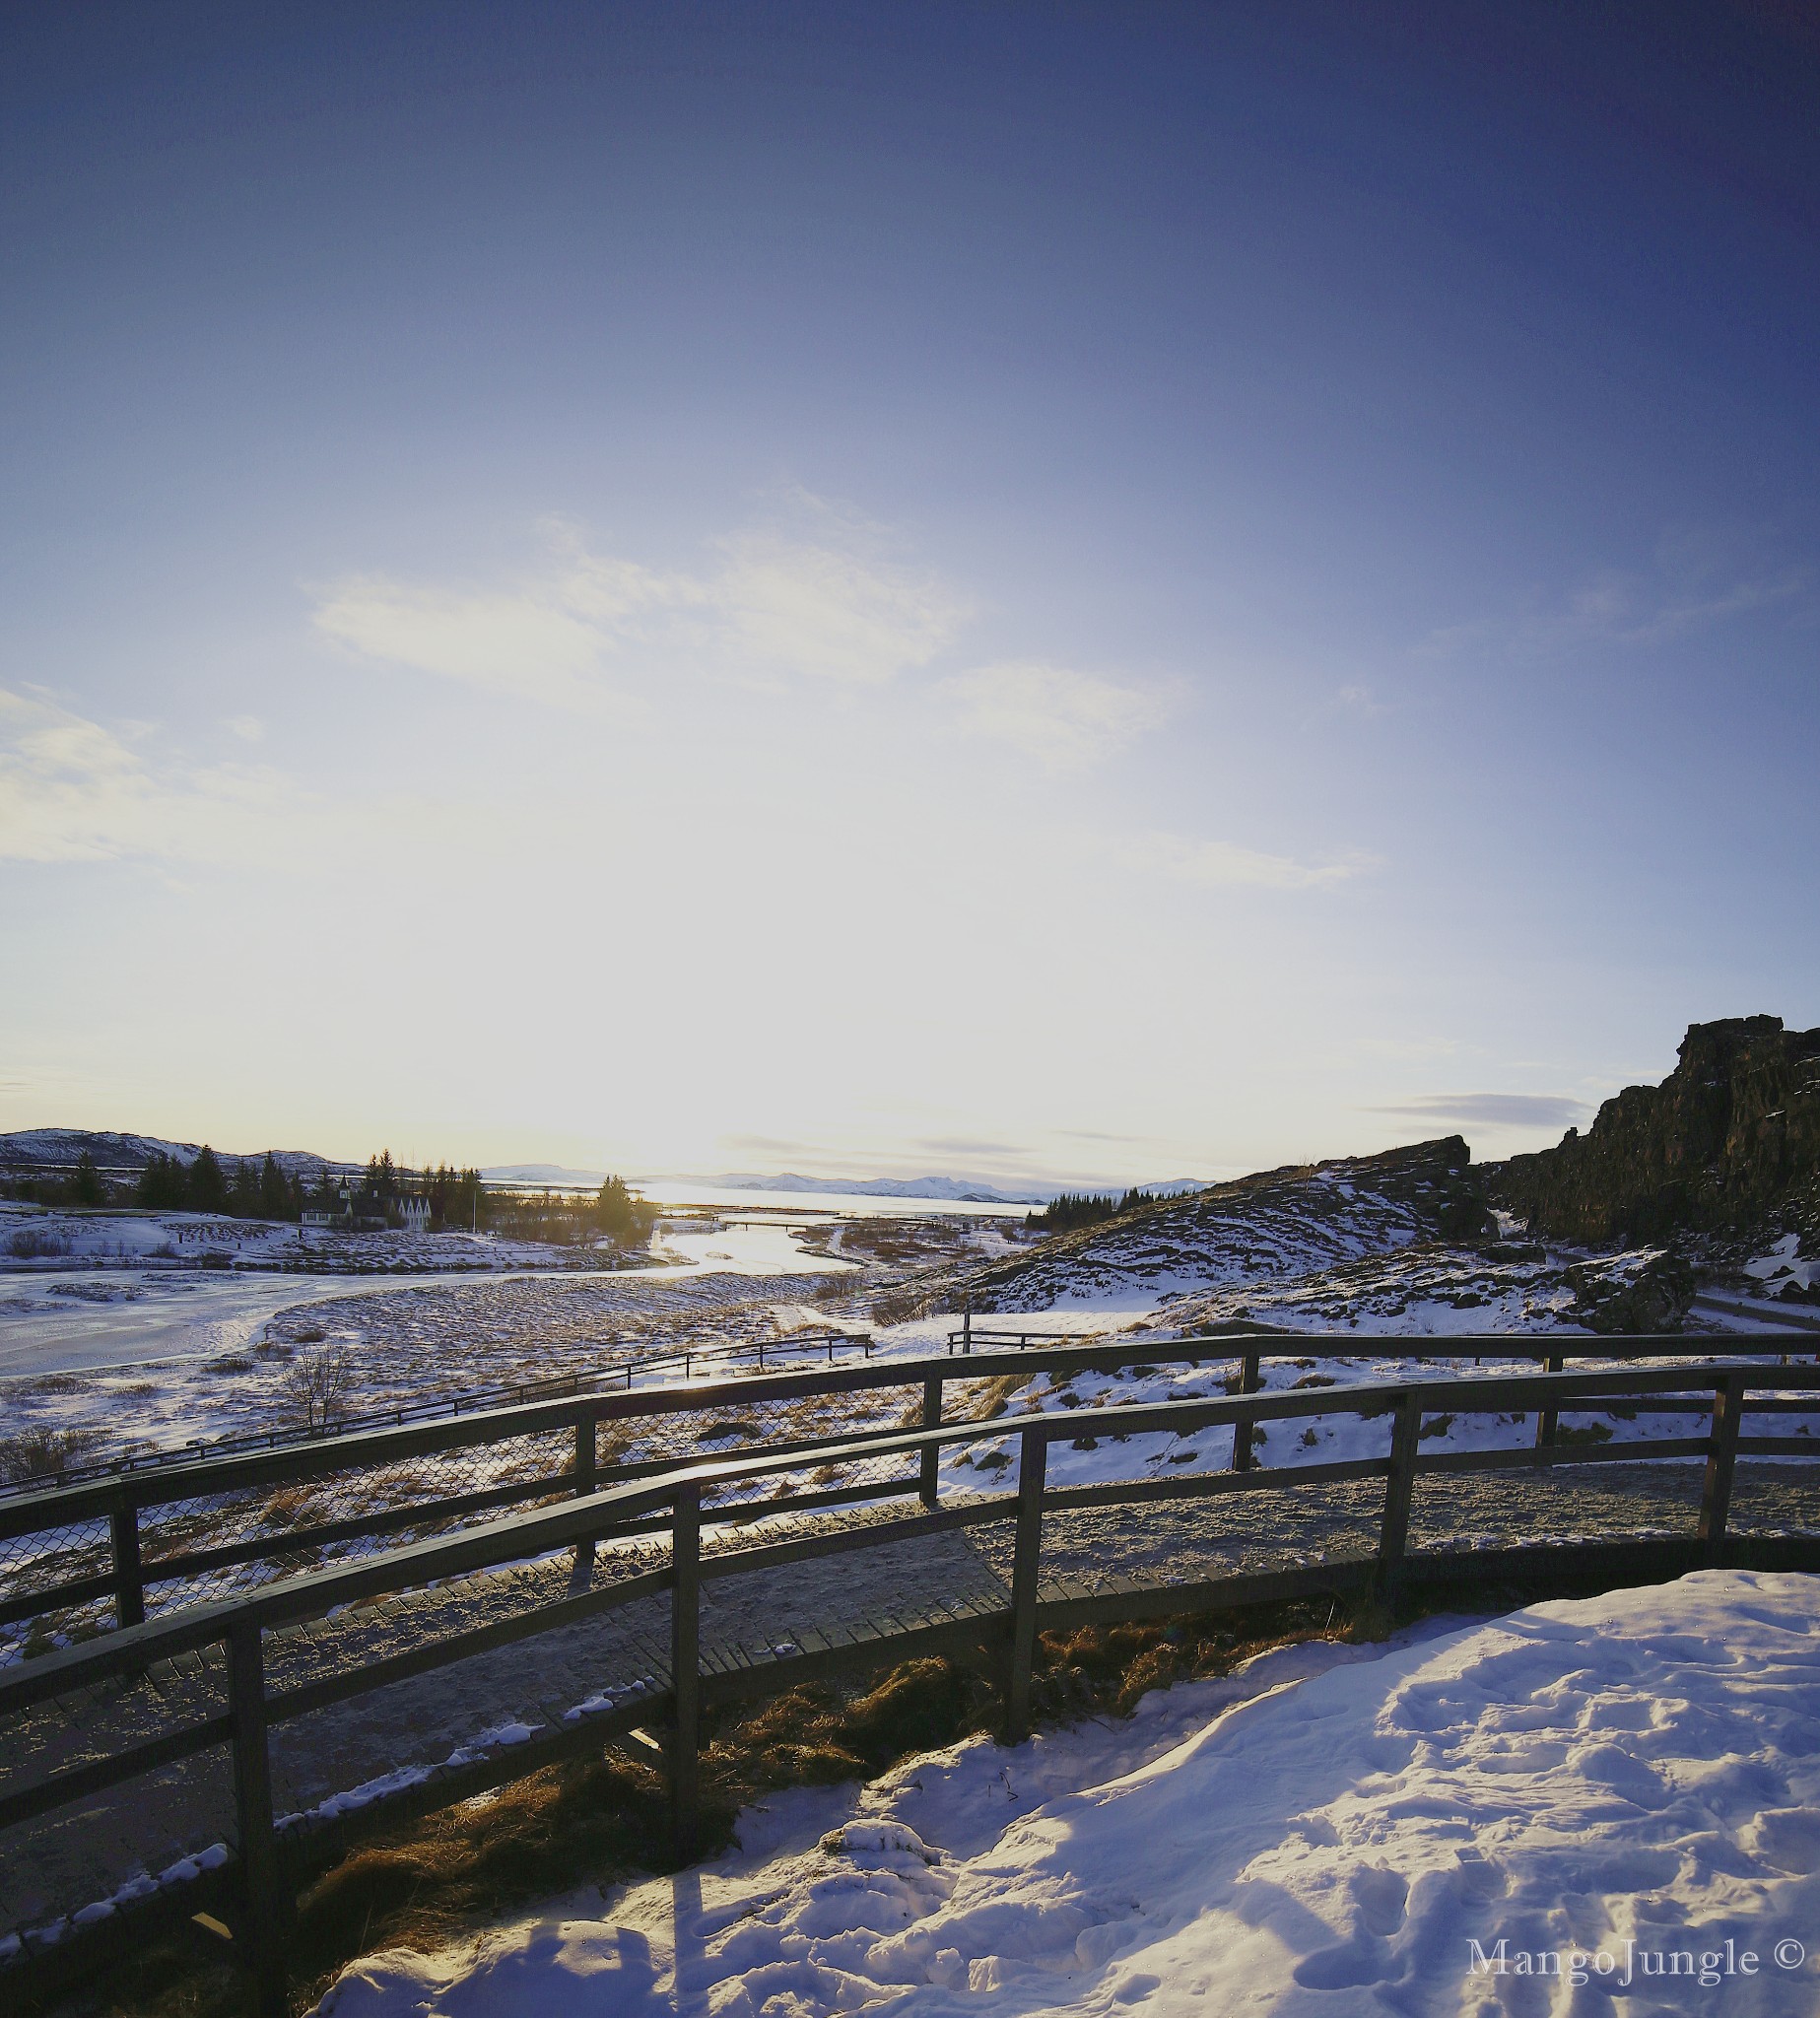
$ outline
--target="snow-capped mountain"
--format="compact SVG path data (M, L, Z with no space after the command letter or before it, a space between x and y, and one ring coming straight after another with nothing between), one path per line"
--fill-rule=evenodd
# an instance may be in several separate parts
M40 1127L0 1135L0 1170L19 1172L61 1172L73 1169L86 1152L104 1175L136 1173L161 1154L188 1167L204 1145L118 1131ZM283 1172L312 1179L325 1168L338 1173L361 1168L309 1152L274 1149L271 1153ZM237 1152L220 1149L215 1152L224 1162L262 1161L267 1151Z

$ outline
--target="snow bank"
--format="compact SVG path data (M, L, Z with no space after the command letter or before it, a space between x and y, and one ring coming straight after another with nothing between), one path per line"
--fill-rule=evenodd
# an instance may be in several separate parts
M1755 2014L1811 2012L1820 1935L1820 1582L1799 1577L1707 1572L1671 1585L1537 1607L1372 1653L1320 1646L1268 1656L1239 1679L1149 1697L1133 1724L1048 1736L1009 1753L978 1740L911 1764L838 1809L827 1795L791 1795L747 1823L752 1854L520 1923L436 1956L378 1955L348 1970L320 2008L340 2018L504 2018L698 2011L721 2018L776 2018L859 2009L1011 2016L1145 2006L1157 2013L1592 2014L1723 2008Z

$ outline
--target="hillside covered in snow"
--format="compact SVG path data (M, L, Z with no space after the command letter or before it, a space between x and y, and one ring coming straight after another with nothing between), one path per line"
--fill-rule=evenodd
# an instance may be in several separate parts
M1170 1198L1158 1199L1048 1240L1030 1252L972 1269L936 1270L904 1286L905 1315L912 1305L988 1312L1041 1311L1072 1303L1112 1310L1149 1308L1166 1298L1218 1287L1276 1282L1442 1239L1464 1240L1491 1235L1496 1224L1475 1182L1467 1144L1456 1136L1380 1154L1269 1171Z
M67 1173L86 1155L103 1175L135 1175L159 1158L167 1158L187 1169L200 1154L203 1145L117 1131L59 1128L37 1128L0 1134L0 1173L25 1175ZM284 1175L314 1182L323 1172L358 1175L362 1165L336 1162L309 1151L272 1150L270 1154ZM244 1153L219 1152L229 1163L263 1162L267 1150Z

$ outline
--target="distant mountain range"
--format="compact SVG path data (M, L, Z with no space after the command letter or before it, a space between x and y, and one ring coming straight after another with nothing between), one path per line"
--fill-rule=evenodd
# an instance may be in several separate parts
M1067 1190L1124 1191L1118 1183L1031 1183L1012 1191L977 1177L931 1175L910 1179L820 1177L794 1173L683 1175L662 1181L699 1184L705 1188L801 1195L850 1195L1001 1205L1042 1206ZM158 1154L189 1166L203 1145L122 1132L42 1127L0 1135L0 1172L50 1174L72 1170L86 1151L103 1175L123 1176L139 1172ZM543 1163L523 1163L483 1168L483 1180L499 1184L593 1186L603 1181L609 1173ZM271 1151L282 1170L311 1182L324 1169L337 1174L359 1172L364 1166L327 1159L310 1151ZM1183 1177L1140 1186L1153 1196L1164 1197L1199 1190L1210 1180ZM262 1161L267 1151L238 1152L217 1149L223 1161Z
M853 1179L813 1177L795 1174L770 1176L736 1173L681 1179L718 1188L804 1194L832 1194L933 1199L954 1202L1042 1205L1070 1189L1090 1188L1121 1193L1125 1187L1119 1184L1090 1185L1031 1184L1016 1191L1004 1190L977 1178L931 1176L910 1179ZM1155 1196L1173 1196L1202 1188L1206 1179L1180 1178L1140 1187Z
M941 1201L1003 1204L1041 1204L1056 1194L1057 1187L1034 1187L1028 1191L1006 1192L977 1179L933 1176L908 1180L824 1178L792 1174L722 1173L710 1174L645 1175L633 1182L700 1185L705 1190L740 1190L801 1195L854 1195L932 1199ZM527 1184L594 1184L602 1181L608 1173L545 1164L486 1167L481 1174L488 1182Z
M1053 1188L1035 1187L1011 1193L977 1179L932 1175L910 1179L873 1179L824 1178L788 1173L772 1176L747 1173L728 1173L692 1179L713 1188L799 1194L823 1194L934 1199L943 1201L999 1204L1039 1204L1055 1194Z
M0 1134L0 1172L48 1174L72 1171L86 1152L103 1175L121 1176L138 1173L158 1155L173 1158L185 1167L193 1163L203 1145L122 1132L56 1128L42 1128ZM363 1166L326 1159L312 1152L274 1150L269 1152L284 1172L312 1181L324 1169L337 1174L359 1171ZM216 1154L225 1162L263 1161L267 1150L240 1152L217 1149Z

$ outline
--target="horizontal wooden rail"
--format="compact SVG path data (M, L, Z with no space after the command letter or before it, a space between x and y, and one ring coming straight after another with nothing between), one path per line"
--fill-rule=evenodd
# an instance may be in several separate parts
M1314 1465L1233 1472L1175 1475L1129 1482L1046 1488L1044 1498L1044 1508L1064 1510L1158 1501L1174 1501L1344 1482L1352 1479L1382 1478L1388 1474L1387 1459L1360 1459Z
M0 1796L0 1829L13 1826L177 1762L233 1738L233 1716L222 1715L164 1734L94 1762L59 1773Z
M1522 1470L1625 1461L1629 1463L1676 1460L1707 1455L1710 1441L1705 1438L1661 1439L1612 1439L1601 1443L1538 1446L1478 1451L1419 1452L1414 1460L1417 1474L1443 1474L1478 1471Z
M435 1525L610 1480L668 1475L689 1460L674 1455L594 1468L590 1462L599 1425L921 1384L924 1422L940 1417L944 1382L1048 1376L1053 1384L1079 1374L1148 1364L1240 1364L1242 1390L1258 1391L1264 1363L1300 1364L1314 1351L1344 1358L1414 1356L1414 1364L1457 1366L1466 1358L1518 1361L1538 1358L1532 1343L1497 1336L1355 1338L1272 1333L1151 1342L1120 1335L1072 1345L974 1354L963 1371L943 1359L879 1360L643 1391L579 1393L573 1380L557 1398L317 1439L0 1498L0 1540L62 1534L104 1519L108 1538L47 1547L46 1563L105 1550L106 1567L72 1578L18 1581L0 1595L0 1624L111 1600L116 1626L143 1620L147 1588L198 1582L228 1571ZM354 1482L362 1472L552 1434L573 1438L573 1465L466 1492L413 1500L297 1528L276 1523L212 1549L147 1550L137 1522L146 1510L338 1477ZM1551 1334L1543 1343L1553 1365L1569 1354L1633 1359L1674 1354L1681 1365L1714 1364L1808 1341L1768 1336L1732 1344L1702 1341L1700 1361L1688 1361L1688 1339L1672 1337L1562 1344ZM1235 1420L1234 1468L1249 1467L1256 1415ZM1537 1443L1552 1446L1558 1434L1558 1409L1545 1407ZM1666 1411L1699 1412L1706 1403L1688 1396L1662 1399ZM843 1441L839 1434L772 1448L821 1449ZM932 1451L922 1453L924 1496L932 1491ZM1783 1411L1801 1407L1796 1399L1762 1404ZM1000 1334L974 1332L982 1345ZM1596 1405L1582 1397L1568 1411ZM1026 1346L1042 1334L1019 1332Z
M309 1614L319 1595L325 1608L479 1569L516 1555L551 1551L607 1533L615 1523L668 1505L676 1485L698 1483L706 1490L806 1467L920 1453L925 1448L995 1440L1034 1428L1048 1440L1070 1441L1090 1424L1097 1439L1188 1433L1222 1426L1341 1414L1371 1418L1388 1414L1406 1397L1424 1411L1449 1402L1454 1415L1616 1399L1646 1405L1651 1396L1712 1384L1712 1371L1683 1367L1518 1376L1481 1374L1390 1383L1366 1382L943 1424L721 1459L680 1462L651 1480L622 1485L362 1559L273 1581L238 1597L195 1607L0 1671L0 1715L8 1706L112 1673L136 1672L170 1651L211 1644L225 1619L243 1615L267 1629ZM1820 1389L1820 1367L1755 1368L1764 1387ZM1615 1438L1606 1444L1573 1446L1577 1461L1610 1461L1640 1447ZM1272 1483L1289 1484L1311 1468L1285 1464L1262 1474ZM1458 1453L1495 1467L1535 1452ZM848 1486L819 1498L832 1506L861 1496L865 1487ZM814 1505L816 1496L793 1496L791 1507ZM764 1505L739 1507L740 1514L772 1511Z
M1423 1334L1374 1339L1313 1333L1292 1341L1273 1333L1261 1338L1147 1340L1121 1336L1041 1351L976 1354L967 1369L956 1370L946 1357L886 1359L694 1385L565 1397L397 1427L385 1426L225 1457L202 1456L156 1472L127 1473L68 1486L49 1486L0 1498L0 1539L105 1516L117 1506L148 1507L205 1498L248 1487L281 1485L566 1429L581 1421L602 1423L919 1383L926 1379L977 1381L1013 1375L1113 1371L1138 1365L1221 1364L1262 1344L1259 1359L1289 1363L1312 1357L1450 1362L1472 1357L1535 1360L1545 1355L1534 1347L1517 1350L1502 1335L1439 1341ZM1612 1340L1552 1350L1618 1360L1674 1356L1693 1366L1790 1350L1789 1341L1768 1335L1737 1343L1702 1341L1696 1349L1682 1336ZM1812 1341L1802 1336L1795 1345L1812 1352Z

